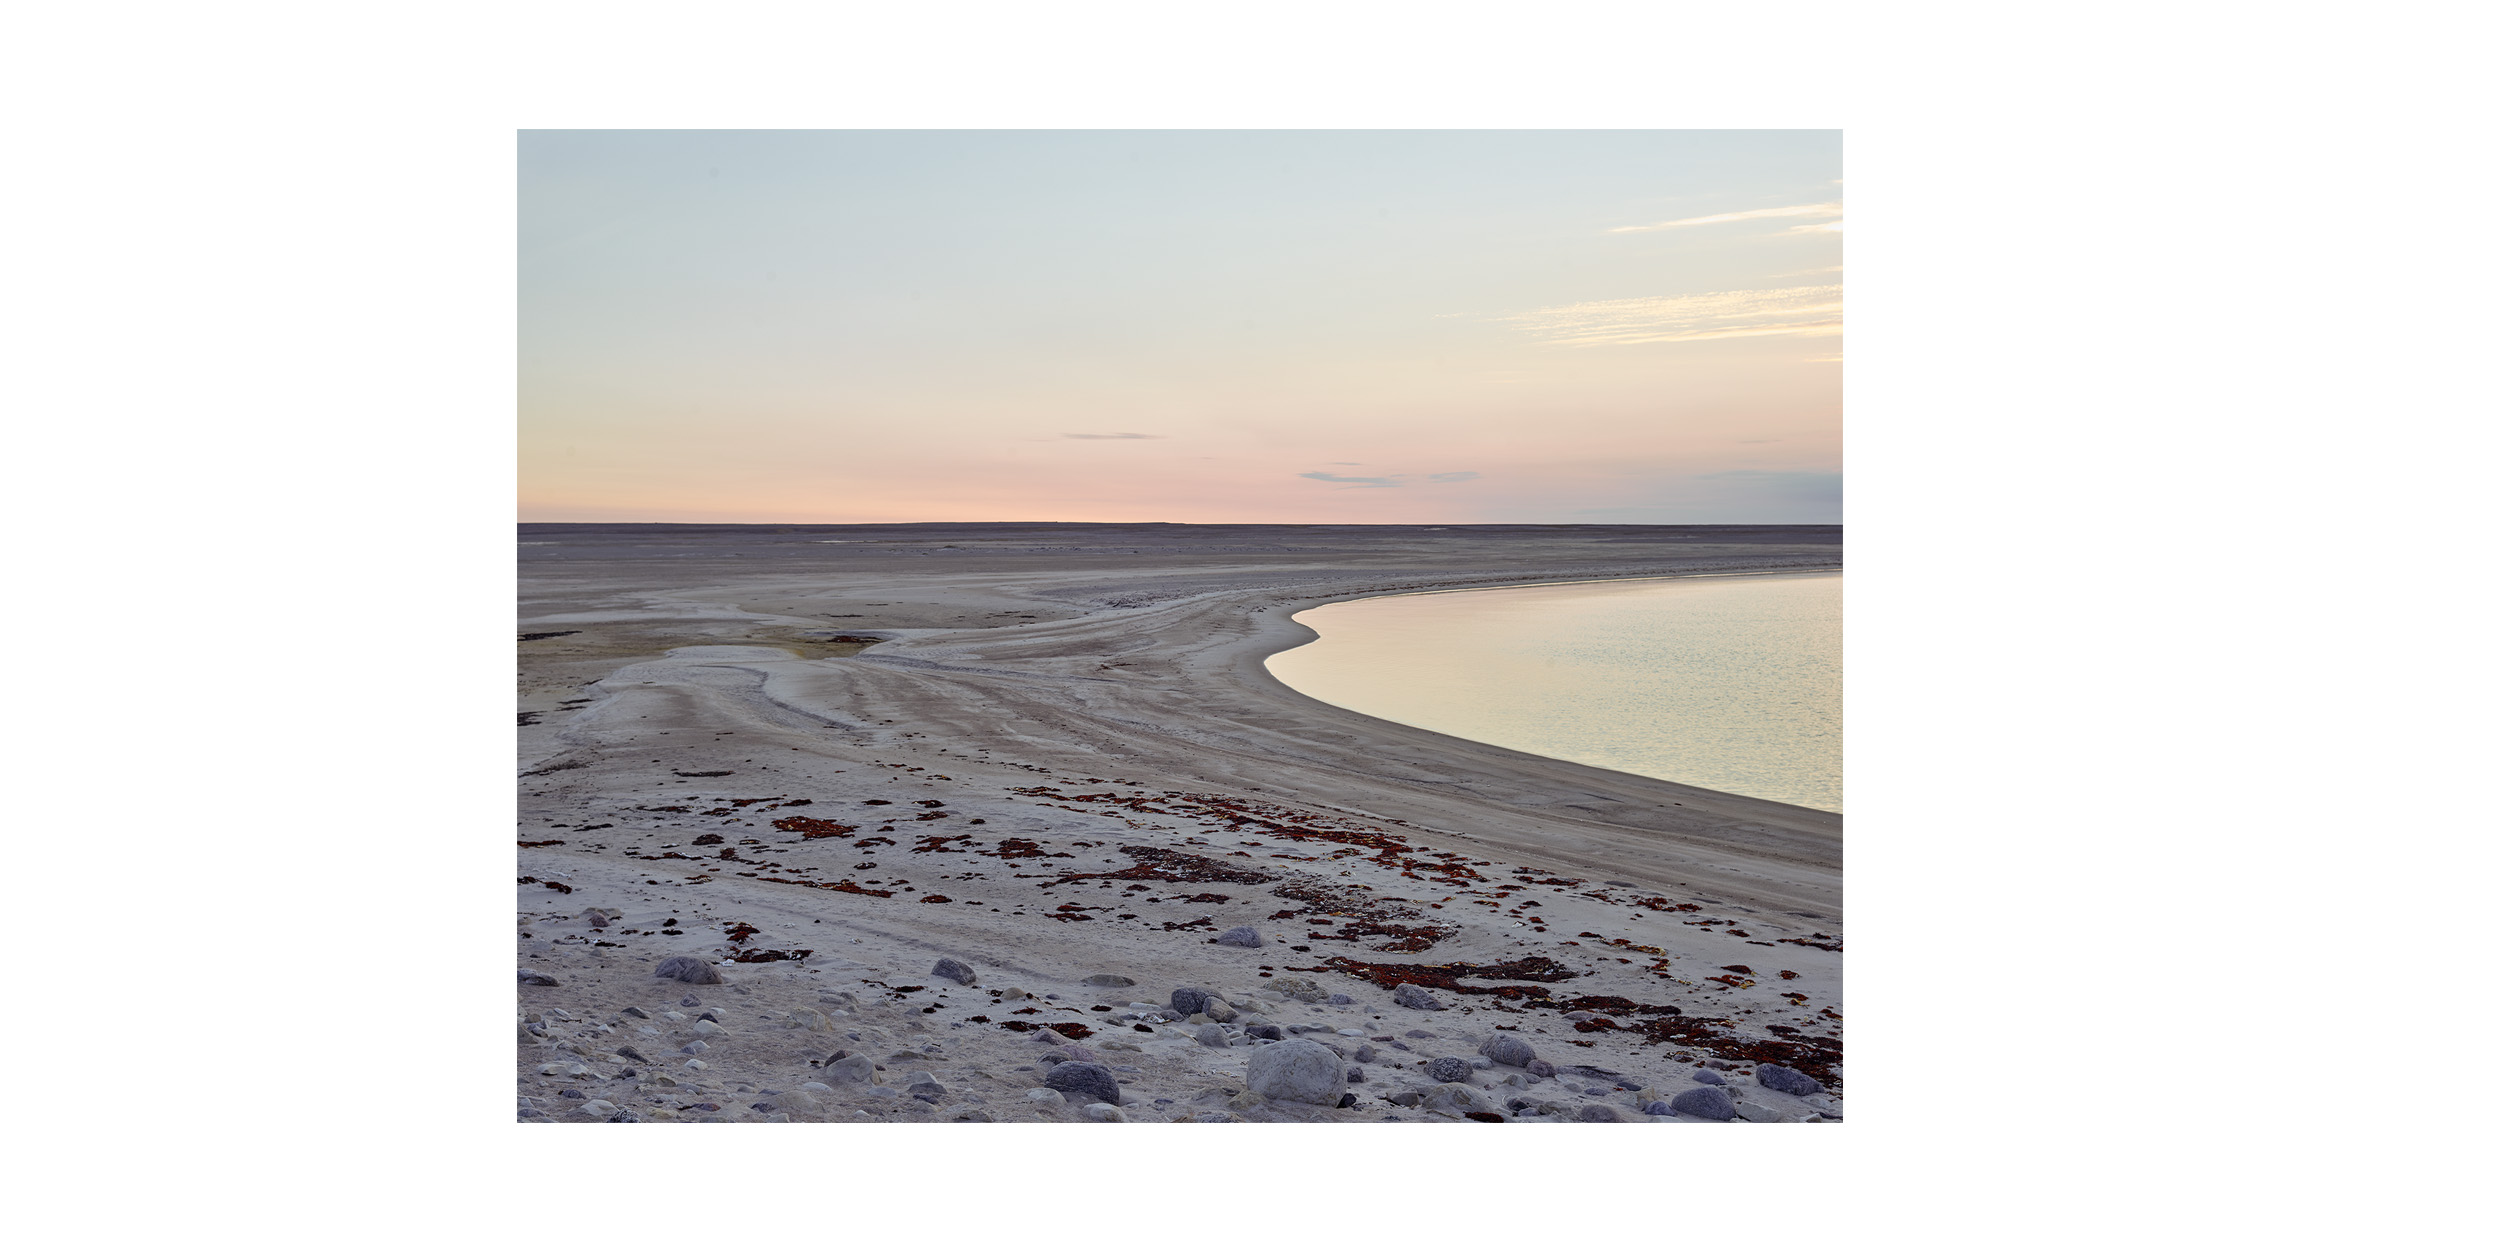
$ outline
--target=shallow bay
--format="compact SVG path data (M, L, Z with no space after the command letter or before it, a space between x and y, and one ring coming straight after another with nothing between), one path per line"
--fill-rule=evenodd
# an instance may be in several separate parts
M1386 720L1545 756L1828 811L1841 812L1841 585L1840 573L1595 582L1385 597L1333 604L1295 614L1320 640L1271 656L1266 666L1280 681L1320 701Z

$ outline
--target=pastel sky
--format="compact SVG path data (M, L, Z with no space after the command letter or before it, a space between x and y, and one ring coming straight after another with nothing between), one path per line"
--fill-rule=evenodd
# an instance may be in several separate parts
M529 131L519 139L520 519L833 522L1017 520L1348 523L1837 522L1840 518L1840 139L1838 131L1354 132Z

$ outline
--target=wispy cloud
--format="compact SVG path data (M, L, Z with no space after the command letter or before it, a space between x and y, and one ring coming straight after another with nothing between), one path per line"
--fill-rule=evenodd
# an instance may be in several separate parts
M1477 479L1482 475L1474 471L1463 471L1426 474L1400 474L1372 477L1343 476L1324 472L1314 471L1300 474L1302 478L1360 488L1390 488L1407 486L1418 480L1427 483L1453 483Z
M1771 218L1806 217L1839 218L1843 207L1837 202L1814 204L1756 209L1709 215L1643 225L1610 228L1607 233L1634 233ZM1793 226L1792 231L1839 230L1837 221L1827 224Z
M1063 438L1082 440L1132 440L1161 438L1166 436L1137 433L1069 433L1063 434Z
M1776 289L1727 291L1695 295L1599 301L1539 309L1505 318L1547 343L1574 346L1675 342L1775 335L1834 335L1840 333L1841 289L1837 284Z

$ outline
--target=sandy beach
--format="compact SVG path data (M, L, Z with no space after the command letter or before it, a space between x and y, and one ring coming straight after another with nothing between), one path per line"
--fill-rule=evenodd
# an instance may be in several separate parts
M519 553L518 1090L523 1121L1252 1121L1706 1122L1837 1120L1841 1113L1841 817L1538 757L1375 720L1306 698L1269 677L1262 659L1310 638L1294 611L1379 594L1569 580L1839 568L1838 527L965 525L895 526L523 525ZM654 976L675 955L700 965L696 983Z

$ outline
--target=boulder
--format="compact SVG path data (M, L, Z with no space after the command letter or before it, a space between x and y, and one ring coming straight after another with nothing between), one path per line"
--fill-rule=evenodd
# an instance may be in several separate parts
M931 976L954 981L961 985L969 987L978 985L977 975L969 965L952 958L941 958L930 971Z
M1698 1084L1710 1086L1723 1086L1726 1080L1717 1073L1706 1069L1694 1071L1691 1078Z
M1675 1114L1708 1120L1729 1121L1736 1117L1736 1109L1733 1101L1723 1089L1713 1086L1697 1086L1678 1093L1668 1104Z
M1758 1083L1764 1088L1803 1097L1819 1095L1825 1092L1823 1084L1804 1073L1782 1065L1765 1063L1757 1066L1755 1076Z
M1394 1000L1399 1006L1420 1010L1436 1011L1446 1009L1440 1001L1420 986L1408 983L1399 985L1395 990Z
M1255 927L1246 925L1227 930L1214 939L1215 944L1245 948L1258 948L1264 945L1263 938Z
M1280 1027L1270 1024L1253 1024L1246 1026L1243 1030L1246 1036L1266 1040L1281 1040L1284 1034Z
M1204 1012L1207 1004L1214 997L1207 989L1192 987L1181 987L1173 990L1168 1001L1169 1008L1185 1018Z
M1137 982L1130 978L1114 974L1096 974L1084 978L1083 983L1088 985L1109 988L1125 988L1134 986Z
M717 969L705 961L689 956L671 956L660 962L654 969L653 975L657 978L675 980L690 984L720 984L722 979Z
M1421 1091L1420 1109L1462 1116L1472 1112L1496 1112L1491 1095L1471 1085L1444 1082Z
M517 970L519 984L553 987L559 985L558 980L535 969L523 968Z
M1117 1080L1109 1068L1097 1063L1074 1061L1055 1065L1045 1077L1043 1084L1066 1095L1071 1102L1120 1104L1122 1095Z
M1479 1047L1479 1053L1498 1064L1524 1068L1536 1058L1533 1048L1523 1040L1511 1034L1497 1034Z
M1198 1027L1193 1036L1199 1044L1214 1048L1227 1048L1230 1043L1220 1026L1210 1023Z
M1325 1046L1300 1038L1252 1050L1246 1065L1247 1090L1270 1100L1326 1107L1336 1107L1346 1093L1346 1070L1343 1060Z
M1577 1113L1576 1121L1586 1123L1615 1123L1624 1122L1621 1113L1611 1105L1600 1103L1583 1105Z
M823 1070L824 1080L829 1083L840 1083L877 1084L874 1062L867 1055L851 1055L828 1064Z
M1474 1069L1465 1059L1445 1056L1432 1059L1426 1066L1426 1074L1437 1083L1465 1083Z
M1546 1079L1550 1079L1556 1076L1557 1070L1553 1064L1542 1059L1533 1059L1524 1065L1529 1074Z

